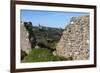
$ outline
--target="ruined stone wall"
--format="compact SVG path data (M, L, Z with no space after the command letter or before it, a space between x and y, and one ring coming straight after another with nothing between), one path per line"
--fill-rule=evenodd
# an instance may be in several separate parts
M55 51L57 55L65 57L65 58L72 57L73 60L84 60L89 59L89 16L81 16L77 17L72 17L68 26L67 25L64 31L63 32L63 36L62 34L61 38L56 47L56 51Z
M27 30L24 25L24 24L21 23L20 28L20 46L21 50L28 54L29 54L29 53L32 49L31 48L31 44L29 40L29 34Z

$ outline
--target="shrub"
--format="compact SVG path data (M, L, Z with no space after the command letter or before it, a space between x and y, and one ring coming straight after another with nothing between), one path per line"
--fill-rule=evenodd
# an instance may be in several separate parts
M23 60L26 55L27 57L27 54L23 51L21 49L21 60Z

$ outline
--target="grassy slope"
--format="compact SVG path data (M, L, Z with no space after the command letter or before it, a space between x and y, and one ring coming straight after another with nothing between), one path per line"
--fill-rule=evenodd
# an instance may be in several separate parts
M60 61L69 60L64 58L63 57L55 56L54 56L51 51L45 48L41 48L37 49L34 48L31 53L27 56L26 56L22 62L40 62L53 61Z

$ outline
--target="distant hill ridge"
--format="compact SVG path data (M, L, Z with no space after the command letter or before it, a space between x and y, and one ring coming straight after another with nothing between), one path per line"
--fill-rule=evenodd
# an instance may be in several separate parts
M32 26L35 25L30 22L21 22L21 27L23 27L24 29L21 28L21 49L27 53L28 55L27 51L31 50L29 51L31 51L32 48L37 48L38 45L38 47L47 48L51 50L54 50L56 47L55 46L58 41L59 41L63 31L63 29L59 28L46 27L41 25L37 26Z

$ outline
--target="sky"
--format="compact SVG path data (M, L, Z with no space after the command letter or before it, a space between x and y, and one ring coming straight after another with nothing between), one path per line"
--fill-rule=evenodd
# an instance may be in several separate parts
M77 16L84 16L89 15L89 13L77 12L63 12L49 11L43 11L29 10L21 10L20 14L21 16L20 15L21 21L26 22L30 22L28 21L32 22L33 27L34 26L38 26L39 24L43 26L51 27L58 28L63 28L64 29L69 23L71 18Z

